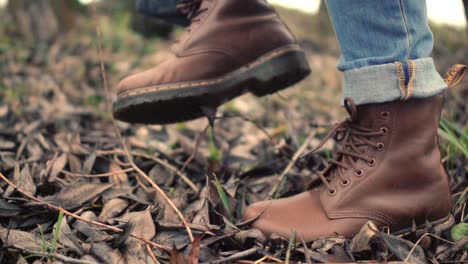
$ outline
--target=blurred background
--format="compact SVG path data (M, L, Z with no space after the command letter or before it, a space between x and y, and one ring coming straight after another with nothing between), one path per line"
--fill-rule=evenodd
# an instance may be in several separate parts
M103 60L111 90L124 76L155 66L168 56L170 45L185 29L136 13L134 0L34 0L0 0L0 103L5 113L13 111L19 119L23 113L32 113L52 122L71 119L83 113L92 113L94 118L110 120L110 114L105 107L105 99L97 49L96 24L102 33ZM340 53L323 0L271 0L308 54L313 73L295 88L270 97L260 99L247 95L224 106L220 112L233 112L247 115L254 120L261 120L264 125L274 127L288 119L292 123L287 126L290 133L306 135L304 123L327 124L340 120L346 115L342 109L335 107L341 100L342 74L335 69ZM454 63L468 64L467 0L427 0L428 12L435 37L435 46L433 54L438 70L443 77ZM468 118L468 86L466 81L449 93L446 116L466 131ZM180 125L200 130L205 120ZM132 134L135 127L119 124ZM12 119L13 124L18 120Z
M109 72L109 83L112 88L122 77L156 65L168 55L170 43L182 32L183 28L173 26L156 19L144 16L135 12L135 0L100 0L93 2L95 8L91 8L91 0L34 0L0 0L0 77L0 101L20 105L31 99L30 95L41 95L43 88L46 94L53 82L65 102L61 102L71 109L75 108L72 103L102 109L103 93L96 49L96 39L95 27L98 23L103 34L104 63ZM335 70L339 53L339 49L323 1L317 0L270 0L278 6L278 11L297 37L310 56L313 73L307 80L298 85L299 89L291 89L282 95L298 103L293 105L307 118L322 113L333 119L339 119L343 112L330 113L329 106L339 104L342 80L342 74ZM443 76L453 63L468 63L467 0L428 0L428 12L435 37L434 57L439 71ZM461 124L466 124L466 84L455 92L457 99L453 104L458 106L455 115ZM253 111L247 106L261 105L265 102L246 96L247 104L242 101L232 103L231 108L236 108L236 103L243 107L238 111L249 113ZM462 108L463 116L457 110ZM43 79L49 80L43 85Z
M108 120L110 115L105 108L101 74L97 49L96 24L102 32L103 60L108 73L109 85L112 89L120 79L130 74L155 66L167 57L171 43L185 29L136 13L134 0L67 0L0 0L0 103L19 115L23 112L39 111L44 119L64 119L81 112L91 112ZM343 110L335 107L341 100L342 74L335 69L340 53L323 0L271 0L308 54L312 68L312 75L295 88L265 99L258 99L247 95L226 105L221 111L232 111L250 115L254 119L263 118L277 122L280 115L266 116L265 113L287 111L289 120L297 120L298 131L304 130L303 122L309 120L323 124L343 119ZM443 76L453 63L468 63L467 0L428 0L428 12L435 37L434 57L438 69ZM447 108L447 115L465 129L468 118L468 86L466 82L450 93L450 102Z

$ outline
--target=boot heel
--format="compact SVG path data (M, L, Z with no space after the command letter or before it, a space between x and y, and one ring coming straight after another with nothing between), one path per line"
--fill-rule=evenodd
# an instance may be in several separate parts
M250 92L254 94L255 96L260 97L271 94L297 83L309 75L311 71L305 54L303 51L296 49L292 49L278 56L272 58L264 62L253 70L252 78L249 87Z

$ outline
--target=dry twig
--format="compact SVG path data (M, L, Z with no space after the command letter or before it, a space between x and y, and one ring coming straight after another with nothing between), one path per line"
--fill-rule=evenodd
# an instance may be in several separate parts
M44 201L21 189L8 179L0 172L0 178L4 181L15 190L17 191L26 197L34 201L44 205L50 209L60 212L62 212L66 215L81 221L87 222L87 223L107 229L112 231L120 233L124 232L124 230L120 228L101 223L96 221L85 219L80 216L70 212L58 206L53 205ZM168 251L170 251L170 248L164 246L153 242L132 233L131 236L152 246Z
M315 136L315 132L312 132L304 142L302 145L294 155L293 157L287 166L279 176L277 182L272 190L269 195L270 198L276 198L276 197L279 193L286 178L287 173L289 172L306 149L312 140Z

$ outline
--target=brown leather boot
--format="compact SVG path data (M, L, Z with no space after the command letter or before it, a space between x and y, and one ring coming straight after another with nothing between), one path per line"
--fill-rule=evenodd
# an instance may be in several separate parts
M252 225L267 234L276 233L288 239L293 229L308 241L336 235L350 237L356 234L367 221L372 220L379 228L388 227L392 233L400 234L411 230L414 222L418 227L429 221L435 224L450 220L449 211L451 207L451 197L449 189L448 177L441 163L441 157L438 144L437 132L443 104L443 95L438 95L431 98L356 106L350 98L346 99L345 106L351 117L335 126L324 142L334 135L343 144L336 160L331 161L326 169L319 174L324 184L316 189L288 198L257 203L247 208L244 219L258 218Z
M306 56L297 44L294 37L275 11L265 0L187 0L178 8L190 18L192 22L185 35L172 48L175 55L155 68L131 76L121 81L118 87L118 98L114 105L114 116L119 120L135 123L157 123L162 124L189 120L203 116L206 108L215 108L231 99L247 92L260 96L270 94L287 87L303 79L310 71Z

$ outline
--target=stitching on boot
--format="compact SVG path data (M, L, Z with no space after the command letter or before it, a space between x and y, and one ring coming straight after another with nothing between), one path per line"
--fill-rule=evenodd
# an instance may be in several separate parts
M130 91L117 96L121 99L137 95L144 94L157 91L166 90L178 89L208 85L216 84L228 79L235 75L237 73L242 73L246 71L251 68L258 66L266 61L290 51L301 50L298 46L294 45L277 51L272 53L267 56L260 58L252 63L226 75L217 79L207 80L195 82L189 82L180 84L172 85L164 85L156 86L145 88L137 88Z

